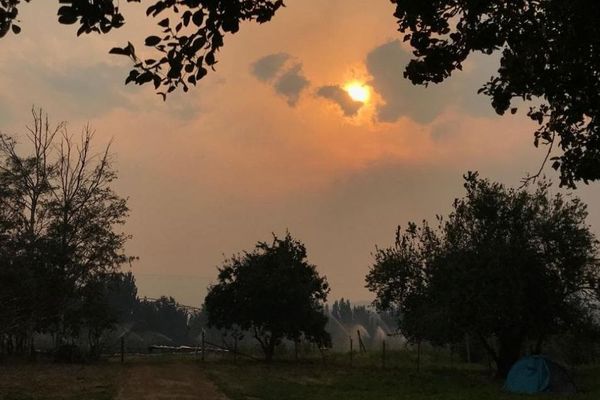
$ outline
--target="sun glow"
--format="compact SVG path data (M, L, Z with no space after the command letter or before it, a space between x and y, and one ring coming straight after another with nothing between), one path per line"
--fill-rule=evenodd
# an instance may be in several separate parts
M362 83L357 81L355 81L347 84L344 88L348 94L353 100L358 102L365 103L369 100L370 96L370 92L369 87Z

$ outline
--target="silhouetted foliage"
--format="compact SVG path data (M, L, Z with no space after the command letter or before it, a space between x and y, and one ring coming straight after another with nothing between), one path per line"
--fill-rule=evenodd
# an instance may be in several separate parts
M136 324L133 330L137 332L151 331L165 335L176 344L189 343L188 326L188 313L171 297L163 296L155 301L149 301L145 299L140 300L135 313L135 318Z
M324 305L329 289L326 279L318 274L315 266L308 263L305 246L287 233L283 240L274 236L272 243L259 242L253 251L231 257L219 270L218 283L209 287L204 306L208 316L209 325L222 329L237 329L241 331L250 331L261 346L267 360L271 361L276 346L284 339L295 340L303 339L322 345L328 345L330 340L329 334L324 330L328 319L324 312Z
M585 221L587 215L586 206L577 198L558 194L551 197L548 183L540 182L535 191L507 189L503 185L479 178L476 173L469 173L465 178L466 196L454 202L453 211L434 230L425 221L421 227L411 223L404 232L398 231L396 243L392 248L377 250L374 264L367 277L367 287L376 293L376 306L380 309L393 309L401 313L400 329L410 340L424 340L442 343L456 343L465 334L478 338L497 364L499 375L504 375L519 356L525 342L534 341L534 351L540 352L544 341L554 334L572 332L592 324L600 293L600 267L598 263L598 243Z
M65 123L52 127L41 111L33 110L33 126L27 129L31 153L21 156L14 138L0 134L0 250L0 334L20 351L28 351L33 344L33 333L53 333L58 345L66 338L78 337L86 329L92 346L98 343L99 332L114 320L105 306L109 282L119 278L120 266L133 259L124 253L124 245L129 237L115 229L125 222L128 212L126 201L115 194L110 186L117 174L111 167L108 149L98 155L92 154L91 143L93 134L89 128L84 129L80 142L74 142L67 132Z
M542 142L551 146L556 140L564 154L553 158L552 168L560 169L562 185L574 186L577 181L587 182L600 179L600 81L599 76L600 54L600 10L594 0L576 0L572 1L554 0L483 1L449 0L444 1L394 0L400 30L413 49L415 57L406 68L405 74L414 84L438 83L449 77L456 69L461 69L464 62L472 52L491 54L497 51L501 53L499 71L480 91L491 97L496 113L503 114L510 109L513 114L518 110L512 103L514 98L532 102L527 115L541 126L535 133L535 146Z
M282 0L152 0L146 10L146 16L159 19L156 26L160 32L145 39L144 45L152 49L152 56L140 58L131 42L121 48L117 47L110 50L111 54L125 55L132 59L134 66L125 82L133 82L140 85L151 83L163 98L178 87L187 92L190 85L194 85L207 74L209 68L215 68L217 51L223 46L225 33L237 33L241 22L246 21L267 22L283 4ZM79 0L63 0L58 10L58 21L63 24L78 24L77 36L83 33L106 33L115 28L119 28L126 22L118 6L118 1L108 0L83 1ZM21 0L0 0L0 37L4 36L10 29L16 34L20 32L20 27L15 24ZM141 2L141 0L126 0L130 2Z

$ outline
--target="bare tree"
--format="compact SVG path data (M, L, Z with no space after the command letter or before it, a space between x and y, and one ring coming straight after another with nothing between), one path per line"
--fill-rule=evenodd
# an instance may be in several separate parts
M0 296L0 322L12 315L12 336L19 336L20 347L30 347L34 331L53 331L59 343L65 335L74 336L79 335L84 303L81 298L86 286L93 281L96 286L104 274L118 271L121 265L131 260L124 252L124 246L129 236L115 229L124 223L129 211L125 199L118 196L110 187L117 175L111 164L110 145L95 154L92 147L94 132L89 126L85 126L78 142L69 135L66 122L52 126L47 115L40 109L32 109L33 126L27 128L25 148L30 151L23 156L21 147L14 138L0 133L0 269L4 282L14 282Z

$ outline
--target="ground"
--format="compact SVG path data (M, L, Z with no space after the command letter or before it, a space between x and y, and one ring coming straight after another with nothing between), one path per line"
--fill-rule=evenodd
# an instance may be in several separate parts
M384 369L380 361L374 358L355 358L351 367L348 358L342 356L324 361L316 359L309 361L282 361L269 365L255 361L211 360L204 363L190 358L159 357L127 360L123 366L116 360L102 362L91 365L60 365L49 363L0 363L0 400L55 400L59 399L82 400L193 400L197 399L208 400L332 400L385 399L404 400L434 399L447 400L523 399L524 397L503 393L501 383L491 378L488 369L475 365L453 364L424 364L418 371L414 363L394 363L391 359ZM600 398L600 365L574 370L579 393L569 399L583 400ZM555 398L550 395L525 397L533 399Z
M167 362L169 363L137 364L131 364L127 366L125 374L117 393L116 400L226 400L225 396L220 393L212 382L208 380L202 369L196 363L182 362Z
M0 400L48 400L52 399L91 400L228 400L205 375L205 367L192 360L172 359L138 359L129 361L123 365L114 361L107 361L85 366L77 365L59 365L51 363L23 363L4 365L0 364Z

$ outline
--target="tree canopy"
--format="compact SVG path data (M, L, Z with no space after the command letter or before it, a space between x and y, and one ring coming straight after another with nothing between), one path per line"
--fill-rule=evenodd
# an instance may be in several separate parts
M534 349L539 352L544 341L554 334L573 331L590 325L600 297L600 266L598 262L598 242L584 221L587 215L586 206L579 199L560 194L550 195L548 183L540 182L535 191L514 190L478 177L474 172L465 177L466 196L454 202L453 210L447 218L440 218L438 227L430 227L425 221L420 227L412 222L404 232L399 230L394 247L376 250L374 263L366 279L368 288L376 294L375 304L379 309L396 311L400 316L400 330L412 341L427 340L438 343L454 343L466 334L479 339L497 365L499 375L505 375L519 356L525 343L535 343Z
M541 143L548 146L548 159L556 144L562 153L551 158L553 169L560 170L561 184L573 187L580 181L586 183L600 179L600 11L594 0L535 0L491 1L443 0L430 1L411 0L390 0L394 4L399 30L412 49L414 55L403 74L415 84L440 83L458 70L472 53L501 54L498 72L479 90L489 97L497 113L517 112L516 98L529 106L526 114L540 125L534 135L535 147ZM157 19L157 33L147 37L144 44L153 55L141 57L132 43L112 49L110 53L128 56L133 60L133 67L125 83L152 84L163 98L179 87L185 91L205 76L217 61L217 52L224 45L224 35L236 33L242 21L268 22L285 3L280 0L147 0L146 16ZM58 21L63 24L78 24L77 34L96 32L106 33L123 25L126 21L115 0L62 0L58 9ZM19 7L24 0L0 0L0 38L11 31L16 34L22 31L17 19Z
M97 343L100 333L115 319L106 303L106 296L114 282L120 281L120 266L132 260L125 252L124 247L129 236L118 229L124 224L129 211L125 200L117 195L111 187L116 175L110 160L108 146L103 153L94 154L92 148L93 131L86 126L79 142L72 139L63 123L53 126L41 110L33 110L33 123L27 134L29 153L21 154L15 138L0 133L0 337L5 336L23 350L31 343L33 332L52 332L59 343L66 338L78 337L86 326L91 348Z
M123 48L113 48L109 53L129 56L135 64L125 82L133 82L140 85L151 83L163 98L169 93L180 87L187 92L190 85L196 85L216 63L216 54L223 45L225 33L236 33L242 21L254 21L261 23L269 21L277 9L283 6L283 0L151 0L146 10L146 16L159 19L157 23L157 34L148 36L143 44L155 54L140 59L134 46L130 41ZM69 25L78 24L77 35L88 34L93 32L105 34L124 25L125 19L116 0L61 0L58 10L58 22ZM0 0L0 38L11 30L17 35L22 29L16 24L21 0ZM127 0L127 2L141 2L141 0Z
M446 79L456 70L460 70L465 60L473 51L487 54L500 53L500 64L497 75L493 77L479 90L489 96L497 113L503 114L510 109L514 113L518 110L513 104L513 98L531 103L527 115L541 126L535 133L535 146L542 142L552 146L556 141L563 154L553 158L552 168L560 170L562 184L572 186L578 181L588 182L600 179L600 12L594 0L577 0L571 1L551 0L479 1L455 0L424 1L414 0L392 0L396 5L395 15L398 20L399 29L414 51L414 58L407 67L404 75L416 84L438 83Z
M306 249L304 245L287 233L283 240L274 235L272 243L259 242L253 251L232 257L219 269L218 282L210 287L204 303L209 325L222 329L237 329L241 331L249 331L260 344L267 360L271 360L274 354L275 348L283 339L296 340L302 338L320 345L328 345L330 340L329 334L324 330L328 319L324 312L324 305L329 291L329 287L325 277L319 276L315 266L308 263Z

